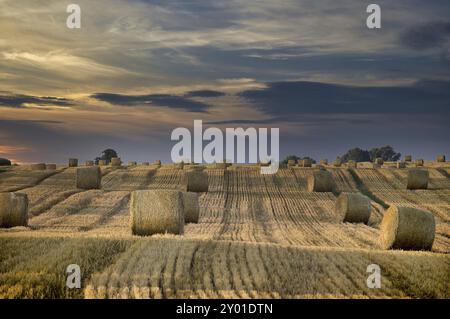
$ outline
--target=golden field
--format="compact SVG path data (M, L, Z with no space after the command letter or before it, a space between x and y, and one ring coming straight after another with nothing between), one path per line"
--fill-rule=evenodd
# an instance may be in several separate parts
M406 190L407 169L397 169L388 163L377 169L364 166L354 169L325 167L332 175L336 186L335 191L328 193L307 192L306 181L313 168L281 168L276 175L261 175L257 166L234 166L223 169L208 167L209 191L200 195L200 218L198 224L186 224L184 236L160 235L148 237L131 236L129 222L129 201L132 190L153 189L182 189L185 171L168 167L144 166L121 168L102 167L102 189L84 191L75 187L75 169L58 166L57 170L32 171L24 167L0 168L0 192L14 191L27 194L29 201L29 226L0 230L0 298L450 298L450 164L426 162L430 177L428 190ZM391 205L410 206L430 211L436 219L436 235L432 251L385 251L378 248L379 225L386 208ZM362 192L371 198L372 210L368 225L340 223L334 213L334 203L339 192ZM77 263L82 269L82 289L69 289L65 287L66 266ZM371 263L381 266L382 284L381 289L371 289L366 286L367 268Z

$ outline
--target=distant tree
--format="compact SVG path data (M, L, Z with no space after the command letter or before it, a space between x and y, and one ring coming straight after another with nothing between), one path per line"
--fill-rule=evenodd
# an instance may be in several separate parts
M11 166L11 161L7 159L3 158L0 158L0 166Z
M396 153L392 146L387 145L377 148L373 148L369 151L370 153L370 157L371 161L375 160L377 158L381 158L385 161L396 161L400 159L401 155L401 153Z
M285 159L280 163L287 165L288 161L291 160L295 160L297 162L298 160L309 159L313 164L317 162L312 158L308 156L302 157L301 157L294 155L289 155L285 157Z
M370 161L371 157L369 151L356 147L357 148L354 148L349 150L343 155L341 157L342 162L347 162L350 160L352 160L356 162L363 162Z
M103 151L100 157L98 157L95 159L95 163L98 164L99 160L105 160L108 165L110 163L112 158L117 157L118 157L118 155L116 151L112 149L107 149Z

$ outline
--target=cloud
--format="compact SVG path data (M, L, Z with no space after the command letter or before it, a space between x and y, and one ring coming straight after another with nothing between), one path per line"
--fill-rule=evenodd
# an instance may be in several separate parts
M409 86L372 87L366 86L349 86L312 82L276 82L267 84L267 88L263 89L245 91L239 94L267 114L278 117L286 115L289 120L294 120L306 114L376 114L380 113L389 114L421 114L437 114L448 114L450 102L450 81L421 81Z
M440 48L444 46L450 38L450 22L442 22L444 21L436 22L432 22L412 27L400 34L400 42L407 47L416 50L423 50L436 48Z
M212 90L195 90L197 91L192 91L188 92L183 96L188 97L207 97L205 98L212 97L220 97L225 95L225 93L223 92Z
M94 93L91 97L101 101L107 102L111 104L126 106L142 106L167 107L169 108L180 109L191 112L204 112L211 107L210 105L187 98L181 96L165 94L134 95L130 95L107 93Z
M44 106L45 109L51 109L51 106L64 107L69 107L73 105L73 101L65 98L53 97L49 96L45 97L32 96L26 95L11 94L9 95L0 95L0 107L20 108L24 108L32 106Z

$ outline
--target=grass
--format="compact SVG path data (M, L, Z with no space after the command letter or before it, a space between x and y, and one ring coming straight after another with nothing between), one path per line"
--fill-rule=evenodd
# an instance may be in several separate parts
M87 281L91 274L102 269L114 261L115 256L124 251L132 242L120 240L70 238L66 237L56 238L30 238L0 238L0 283L0 298L80 298L84 297L82 289L66 289L66 267L70 264L78 264L81 269L83 286Z

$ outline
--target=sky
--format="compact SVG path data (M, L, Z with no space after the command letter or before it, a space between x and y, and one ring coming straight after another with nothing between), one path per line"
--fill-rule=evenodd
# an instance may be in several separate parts
M95 158L106 148L114 148L123 160L150 161L158 159L170 162L170 151L175 142L170 140L172 130L178 127L193 128L193 120L203 120L205 127L280 128L280 156L291 154L332 159L353 147L370 148L389 144L404 155L433 159L439 154L450 154L450 2L446 0L416 0L376 1L381 8L382 29L368 29L366 7L374 1L348 0L337 1L329 0L246 0L209 1L179 0L98 0L94 1L28 0L0 0L0 156L19 163L44 162L64 163L72 156L82 161ZM66 27L67 5L77 3L81 9L81 29L70 29Z

